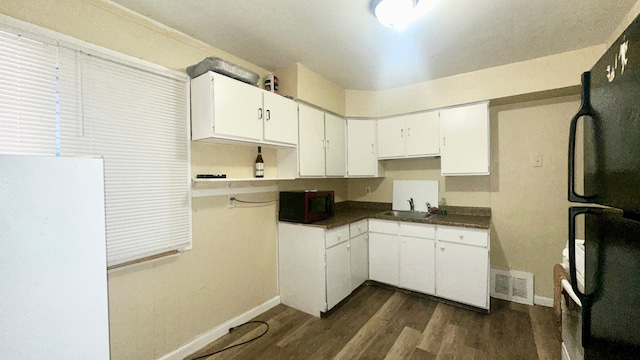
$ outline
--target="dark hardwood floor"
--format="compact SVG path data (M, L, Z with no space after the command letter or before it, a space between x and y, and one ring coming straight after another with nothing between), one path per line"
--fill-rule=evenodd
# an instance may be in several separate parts
M480 359L494 360L561 359L559 328L552 309L538 306L529 306L492 299L491 314L482 314L425 298L370 285L361 287L326 317L321 319L314 317L281 304L254 319L268 322L270 329L264 336L252 342L206 358L210 360L225 359L271 359L275 360L300 359ZM264 332L265 325L249 324L226 335L189 357L188 360L250 339Z

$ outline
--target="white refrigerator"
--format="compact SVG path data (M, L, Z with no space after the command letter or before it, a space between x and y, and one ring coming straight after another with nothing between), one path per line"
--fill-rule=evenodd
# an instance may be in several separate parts
M108 297L107 288L103 160L93 158L69 158L15 155L0 155L0 359L109 359Z

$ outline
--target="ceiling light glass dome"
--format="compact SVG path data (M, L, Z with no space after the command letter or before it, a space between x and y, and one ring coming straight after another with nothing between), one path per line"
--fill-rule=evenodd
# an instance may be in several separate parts
M370 3L370 10L384 26L399 30L403 29L425 13L435 2L435 0L372 0Z

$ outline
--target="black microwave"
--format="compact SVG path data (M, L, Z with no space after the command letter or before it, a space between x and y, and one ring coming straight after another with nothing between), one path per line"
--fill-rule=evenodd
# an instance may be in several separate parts
M334 212L334 191L325 191L306 190L302 191L284 191L279 193L279 221L285 221L301 223L309 223L324 220L332 216Z

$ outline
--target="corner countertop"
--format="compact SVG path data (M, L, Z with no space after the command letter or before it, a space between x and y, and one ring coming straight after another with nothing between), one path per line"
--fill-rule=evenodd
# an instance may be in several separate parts
M331 218L310 224L301 224L299 225L319 227L327 229L335 228L369 218L385 220L410 222L428 224L453 226L482 229L489 229L491 221L491 208L449 206L447 209L448 214L436 214L424 219L415 219L384 215L385 212L392 209L392 205L388 203L358 202L349 201L337 203L334 214Z

